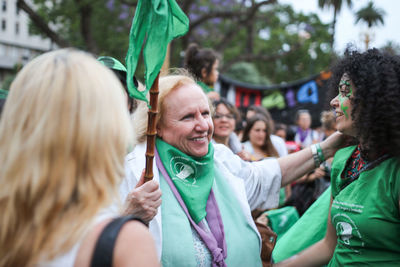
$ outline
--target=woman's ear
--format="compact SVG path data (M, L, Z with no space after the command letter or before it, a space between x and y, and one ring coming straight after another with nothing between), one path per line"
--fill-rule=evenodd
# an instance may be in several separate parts
M157 138L158 136L161 140L162 138L162 130L160 126L160 123L158 123L156 127L157 133Z
M201 70L201 75L202 77L200 78L204 79L208 76L207 71L207 70L204 66Z

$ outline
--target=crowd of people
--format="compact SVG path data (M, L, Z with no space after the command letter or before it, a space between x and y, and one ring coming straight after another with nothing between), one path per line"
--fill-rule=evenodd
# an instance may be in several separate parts
M400 123L397 119L400 114L400 59L374 49L361 53L350 50L333 66L329 89L338 93L331 101L332 110L321 113L321 130L311 129L311 116L307 110L298 110L293 126L274 121L267 109L253 105L242 115L235 106L211 88L218 78L219 55L213 49L203 49L193 44L186 49L185 64L186 72L159 77L158 112L155 123L157 130L153 167L154 179L144 183L148 105L131 98L126 87L126 70L123 64L111 57L95 58L81 51L65 49L43 54L26 65L12 84L0 120L0 160L3 164L0 173L0 266L261 266L266 263L260 254L264 243L255 222L254 211L264 211L287 205L295 206L301 216L325 192L331 192L331 202L318 208L329 212L326 227L316 228L324 237L298 249L304 251L275 265L280 266L299 266L383 264L394 266L400 263L400 179ZM303 230L294 226L291 235ZM143 86L133 77L139 87Z

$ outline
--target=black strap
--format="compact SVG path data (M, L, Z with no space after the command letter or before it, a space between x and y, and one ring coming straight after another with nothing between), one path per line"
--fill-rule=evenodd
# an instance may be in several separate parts
M112 267L113 257L113 251L117 237L123 225L127 222L131 220L137 220L143 223L140 219L135 217L132 214L127 216L119 217L112 220L103 230L100 236L97 241L91 262L91 267Z

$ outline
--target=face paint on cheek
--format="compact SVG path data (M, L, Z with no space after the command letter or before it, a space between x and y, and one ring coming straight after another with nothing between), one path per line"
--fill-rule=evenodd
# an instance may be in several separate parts
M344 101L348 99L348 97L342 97L339 93L339 99L340 107L344 114L346 118L349 118L347 111L348 107L347 107L343 105Z
M340 105L340 107L344 114L346 118L349 118L349 116L347 112L348 107L344 106L344 101L348 100L352 94L352 88L349 81L345 80L341 80L339 86L339 93L338 97ZM342 87L345 86L345 90L347 91L348 89L348 93L344 96L342 94L340 90L341 86Z

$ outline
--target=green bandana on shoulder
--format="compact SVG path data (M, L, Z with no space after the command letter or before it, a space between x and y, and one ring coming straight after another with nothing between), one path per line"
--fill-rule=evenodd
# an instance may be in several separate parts
M203 82L199 81L197 81L197 83L203 90L205 94L206 92L206 94L210 92L214 91L214 89L210 87Z
M193 220L197 223L206 217L206 205L214 180L214 163L213 159L214 153L214 149L212 143L209 144L208 153L202 157L192 157L187 155L176 148L158 138L156 140L156 146L162 163L167 172L181 196Z

